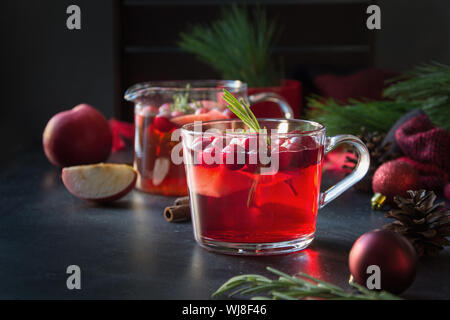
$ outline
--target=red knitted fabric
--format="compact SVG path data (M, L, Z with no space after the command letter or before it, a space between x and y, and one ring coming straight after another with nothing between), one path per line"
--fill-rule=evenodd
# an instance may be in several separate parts
M447 183L450 172L450 132L434 126L426 115L419 115L404 123L396 132L396 141L406 157L400 158L410 163L421 173L422 179L423 187L430 190L437 190L441 191L445 184Z

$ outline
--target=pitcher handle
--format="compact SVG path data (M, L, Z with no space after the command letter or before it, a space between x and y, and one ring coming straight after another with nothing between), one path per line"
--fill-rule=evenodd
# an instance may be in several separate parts
M358 161L353 172L320 195L319 208L322 208L355 184L363 178L369 169L370 163L370 155L368 150L364 143L358 138L352 135L338 135L333 137L327 138L325 154L336 148L339 144L346 143L354 146L358 155Z
M277 103L280 108L281 111L286 119L293 119L293 111L291 107L287 101L284 98L277 94L267 92L269 93L259 93L249 96L249 100L251 105L261 102L266 101Z

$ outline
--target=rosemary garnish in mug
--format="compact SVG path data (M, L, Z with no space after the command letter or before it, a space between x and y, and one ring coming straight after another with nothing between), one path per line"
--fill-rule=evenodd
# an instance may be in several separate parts
M224 91L223 100L228 103L228 108L240 119L251 129L249 130L259 133L265 132L267 135L267 146L270 147L270 139L266 128L262 129L258 121L248 105L245 102L243 98L239 99L239 100L235 97L228 91L225 88ZM260 177L257 175L254 180L249 192L247 200L247 207L249 208L253 199L253 197L256 191Z
M223 100L228 103L228 108L248 126L249 128L258 133L262 130L255 116L248 105L245 103L244 99L240 98L239 100L234 97L230 92L225 89L224 90Z
M253 295L251 300L267 300L271 299L278 300L326 299L327 300L400 300L402 299L385 291L372 291L356 283L351 279L348 283L357 291L353 293L347 292L341 288L332 284L313 277L307 274L299 272L296 276L292 276L267 266L267 270L280 277L276 280L272 280L264 276L255 274L241 275L231 278L218 289L212 296L217 297L227 293L229 298L236 295L246 296ZM263 294L262 296L254 295L256 294Z

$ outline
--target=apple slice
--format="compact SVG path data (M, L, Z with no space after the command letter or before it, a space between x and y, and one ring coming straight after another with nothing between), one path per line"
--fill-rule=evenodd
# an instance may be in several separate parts
M129 193L133 188L136 182L137 173L131 166L122 164L106 164L100 163L100 164L69 167L63 169L62 174L62 179L65 186L70 193L79 198L100 203L110 202L118 199Z
M222 120L229 118L221 112L217 110L212 110L207 113L196 114L192 114L176 117L171 119L172 122L179 126L181 126L188 123L192 123L196 121Z

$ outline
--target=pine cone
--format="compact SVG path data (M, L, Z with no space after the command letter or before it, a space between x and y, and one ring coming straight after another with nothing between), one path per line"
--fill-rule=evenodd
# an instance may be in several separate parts
M385 226L384 228L398 233L406 237L413 245L420 256L425 255L432 255L436 254L446 246L450 245L450 241L446 238L450 236L450 220L449 213L445 206L444 202L434 204L436 197L435 192L423 190L416 191L408 190L409 198L393 197L399 208L388 212L385 216L398 220Z
M360 182L355 185L356 189L367 192L372 192L372 179L375 172L378 167L385 162L394 159L397 155L391 155L385 159L382 157L386 155L391 148L391 142L383 145L383 141L385 137L385 134L377 132L367 132L363 126L361 129L361 134L357 136L364 142L368 149L370 154L370 166L368 171L366 175ZM347 157L347 163L343 167L346 169L353 169L357 162L357 158ZM353 153L353 149L349 151Z

